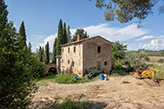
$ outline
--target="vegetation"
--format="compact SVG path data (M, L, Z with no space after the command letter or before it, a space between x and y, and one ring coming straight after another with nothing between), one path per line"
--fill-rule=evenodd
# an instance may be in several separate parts
M26 43L26 36L25 29L24 22L22 22L20 28L19 29L18 42L18 43L22 45L21 47L19 44L20 49L23 49L23 47L27 46Z
M120 62L116 61L115 62L115 69L119 69L123 68L122 64Z
M88 32L86 32L82 29L77 29L74 35L73 36L72 40L71 38L72 43L73 41L77 41L77 36L78 34L82 36L82 39L88 38L90 36L86 33Z
M78 78L81 80L74 80L74 77L77 75L73 74L69 75L71 74L66 74L64 75L60 74L55 78L55 82L60 83L70 84L71 83L80 83L87 82L97 79L95 78L94 78L87 80L85 76L81 78Z
M60 45L62 45L62 40L63 32L62 19L60 19L58 27L58 33L57 40L56 51L56 55L60 55L61 53L61 49Z
M154 51L149 50L145 50L145 52L147 55L148 56L164 56L164 50Z
M125 54L127 49L127 46L119 43L119 41L117 41L113 43L112 46L112 59L119 60L120 60L125 58Z
M11 22L7 23L7 14L8 14L4 0L0 0L0 5L1 3L0 10L0 39L0 108L7 109L26 109L31 103L31 99L33 98L32 94L36 92L38 88L36 85L36 81L35 81L38 76L44 73L44 68L45 68L44 64L42 64L34 53L30 52L31 47L28 48L25 43L26 43L26 41L24 23L22 22L19 33L20 34L16 33L16 29L14 26L13 22ZM20 43L20 39L23 39L22 43Z
M161 57L158 61L158 63L163 63L164 61L163 57L162 59Z
M70 30L70 26L68 26L67 31L67 42L70 43L71 42L71 38L72 38Z
M52 59L52 63L56 63L56 49L57 43L57 39L56 37L53 45L53 52Z
M141 20L145 19L148 15L152 13L152 7L156 4L158 0L109 0L111 1L105 0L96 0L96 7L101 9L104 8L107 10L104 12L104 16L106 21L113 21L115 18L122 23L125 23L133 19L134 18L138 18L140 20L139 24L140 22L141 24ZM160 12L164 12L164 8L162 5L160 8Z
M58 106L59 104L58 103L59 101L57 100L61 97L54 98L56 99L52 105L50 107L54 109L55 108L56 109L60 108L61 109L84 109L89 108L89 103L88 102L84 102L80 103L80 99L84 96L83 95L82 93L79 97L80 98L76 98L72 99L69 97L65 98L60 106Z
M45 64L49 64L49 43L48 41L45 47Z
M66 23L64 23L63 35L62 40L62 44L68 43L67 42L67 34L66 27Z
M147 55L146 55L144 51L139 50L134 52L132 51L126 52L125 59L121 62L128 67L139 68L140 68L146 65L146 60L145 59Z

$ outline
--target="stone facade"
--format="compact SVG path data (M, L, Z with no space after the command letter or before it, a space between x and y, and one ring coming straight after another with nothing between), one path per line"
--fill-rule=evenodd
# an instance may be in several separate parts
M112 67L112 60L111 56L112 50L112 43L109 41L99 36L91 37L92 38L81 39L81 35L77 37L78 40L74 42L68 43L61 46L62 47L61 62L60 68L61 72L66 73L66 72L71 73L77 74L82 77L83 76L88 72L96 73L99 72L103 72L107 73L107 72L111 71Z

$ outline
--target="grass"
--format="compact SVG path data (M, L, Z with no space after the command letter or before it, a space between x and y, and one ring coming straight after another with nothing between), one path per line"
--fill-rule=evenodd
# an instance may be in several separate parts
M152 68L156 69L160 69L164 68L164 66L160 66L155 65L151 66Z
M41 82L54 81L54 80L56 76L55 73L54 75L50 75L39 78L38 81Z
M82 83L92 81L98 78L96 77L94 77L88 80L87 80L85 76L81 78L78 78L81 80L74 80L74 78L75 74L71 74L71 75L68 74L64 75L60 74L55 78L55 82L60 83L69 84L73 83L71 84L76 83Z
M78 97L80 98L75 98L71 99L70 97L65 98L60 105L58 99L60 98L55 98L55 101L51 104L50 108L53 109L88 109L89 107L89 103L84 101L82 103L80 100L83 96L83 94L82 94Z

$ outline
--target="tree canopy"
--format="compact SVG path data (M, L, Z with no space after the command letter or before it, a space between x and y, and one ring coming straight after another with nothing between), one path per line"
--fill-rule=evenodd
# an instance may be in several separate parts
M77 29L74 35L73 34L73 38L71 40L72 42L77 40L77 36L79 33L82 37L82 39L87 38L90 36L86 34L88 33L84 31L86 30L82 29Z
M106 21L113 21L115 18L122 23L125 23L133 19L134 18L139 18L140 24L141 22L141 20L145 19L148 15L152 13L152 7L156 4L158 0L96 0L96 7L101 9L104 8L107 10L104 12L104 16ZM164 11L164 6L161 6L160 8L160 12Z
M117 41L113 43L112 46L112 59L116 59L117 60L126 58L125 57L125 51L127 50L127 46L119 43L119 41Z
M19 43L22 47L23 48L25 46L27 46L26 41L26 36L25 29L24 22L22 22L20 27L19 30L19 36L18 37Z

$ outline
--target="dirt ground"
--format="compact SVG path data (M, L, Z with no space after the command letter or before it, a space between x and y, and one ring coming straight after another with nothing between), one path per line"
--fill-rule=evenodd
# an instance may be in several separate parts
M48 101L54 101L54 97L60 96L62 98L60 102L58 103L61 103L63 98L70 97L74 98L73 97L77 98L82 94L84 94L84 97L79 101L85 101L90 103L90 108L93 109L145 109L164 109L164 82L156 83L151 80L147 79L136 79L130 75L126 75L126 76L113 77L109 77L109 81L102 80L98 80L91 82L75 84L59 84L54 82L50 82L46 83L49 85L41 85L38 92L36 93L34 99L33 97L33 101L35 101L35 103L40 102L42 103ZM41 84L43 83L38 83Z

